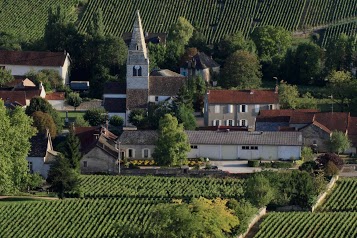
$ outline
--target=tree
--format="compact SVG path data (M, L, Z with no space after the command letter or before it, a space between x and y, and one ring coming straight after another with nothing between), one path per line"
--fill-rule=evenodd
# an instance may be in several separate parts
M155 208L151 215L152 217L150 227L144 235L142 231L130 228L130 230L121 224L118 228L124 233L126 237L137 237L170 238L177 237L188 238L195 237L199 238L208 237L214 237L221 238L228 237L225 235L232 235L233 228L239 224L239 220L226 206L227 201L219 198L212 200L200 197L202 198L194 198L191 203L187 204L182 202L171 204L161 204Z
M38 132L42 133L46 133L47 131L48 130L52 138L55 138L57 134L56 127L56 126L51 115L47 113L45 113L41 111L36 111L31 115L33 119L33 126L37 128Z
M335 131L337 130L333 131L331 137L330 135L329 148L330 152L339 154L344 152L345 151L349 148L350 148L351 144L346 134L340 131Z
M306 162L307 161L312 161L314 159L314 155L313 150L309 147L304 146L301 151L301 157L302 161Z
M42 83L46 91L50 91L54 89L59 89L63 87L63 83L64 83L62 78L59 74L58 71L51 69L47 70L42 70L38 72L32 70L27 73L26 72L26 77L30 79L32 81L38 86Z
M123 126L124 122L123 118L119 116L115 115L111 117L109 123L114 126L119 127Z
M246 180L246 190L245 195L248 200L254 205L258 207L267 206L274 197L274 193L273 189L270 185L270 183L268 179L261 174L256 174Z
M4 86L8 83L14 80L14 78L11 73L11 70L7 70L4 68L0 68L0 88Z
M77 127L88 127L91 125L81 116L79 117L77 117L74 122L74 126Z
M176 23L172 25L170 29L169 28L168 39L166 40L171 41L173 41L179 44L184 46L188 44L189 41L192 36L194 29L194 28L188 20L183 17L179 17Z
M60 198L64 198L64 196L65 192L69 192L74 191L78 189L79 182L78 173L75 169L71 168L71 165L69 161L61 155L60 155L56 157L55 161L50 168L48 175L47 181L51 184L51 189L57 193Z
M193 31L192 37L190 39L187 46L196 48L201 52L209 53L210 51L210 50L207 45L207 40L206 36L195 27L195 28Z
M143 109L134 109L130 111L129 118L128 117L129 123L130 123L135 126L139 129L144 129L148 127L148 120L147 111Z
M25 189L27 185L28 169L28 163L26 159L31 146L29 139L36 133L36 129L31 126L33 120L25 114L22 108L18 107L11 111L6 110L4 103L1 99L0 102L0 129L3 133L0 133L0 140L1 144L0 149L0 194L12 194Z
M279 92L278 90L279 96L279 101L281 109L293 109L297 108L298 102L299 93L296 85L290 85L284 82L281 82L279 86Z
M63 124L63 122L57 111L56 111L48 101L40 97L35 97L31 99L30 104L26 109L26 114L28 115L32 115L34 112L39 111L50 114L53 119L53 120L56 125L57 134L62 132Z
M317 102L316 98L313 97L310 93L311 92L307 92L300 98L299 99L297 104L297 108L302 109L317 109Z
M84 120L88 121L88 123L92 126L97 126L105 123L107 118L107 115L105 110L101 108L93 108L95 109L91 109L87 110L83 116Z
M159 128L159 135L153 155L155 162L160 165L178 165L182 163L186 162L187 158L186 154L190 149L188 139L182 124L178 124L178 122L176 118L169 114L167 114L162 118L160 119Z
M337 167L340 171L342 168L344 163L343 159L336 154L332 153L326 153L319 156L318 157L316 161L317 161L322 168L326 168L329 161L333 162Z
M35 189L39 187L41 187L44 182L44 180L42 176L38 173L37 172L33 174L29 174L28 176L27 183L29 189Z
M80 93L73 92L69 93L69 94L67 98L67 103L72 106L76 108L82 103L82 99L79 94Z
M226 64L223 70L222 74L222 78L221 85L226 88L236 87L240 89L247 89L258 88L261 84L261 77L262 75L260 69L261 69L258 58L253 54L246 51L237 51L226 59Z
M195 118L193 109L186 105L182 104L181 104L178 109L178 114L177 116L179 123L182 123L185 130L194 130L196 127L196 118Z
M72 169L79 171L80 167L80 161L82 157L80 150L80 142L73 129L73 127L71 127L64 143L63 147L62 147L60 152L63 154L64 158L68 160L71 168Z
M19 37L15 34L11 32L0 31L0 50L21 50L21 46Z

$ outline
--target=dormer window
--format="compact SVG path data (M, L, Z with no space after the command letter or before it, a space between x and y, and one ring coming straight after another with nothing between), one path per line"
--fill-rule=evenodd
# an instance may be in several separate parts
M133 66L133 76L142 76L142 68L143 67L137 65Z

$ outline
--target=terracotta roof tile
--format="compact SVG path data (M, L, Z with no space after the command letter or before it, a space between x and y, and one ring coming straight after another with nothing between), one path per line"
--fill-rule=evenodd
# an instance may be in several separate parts
M66 58L66 54L63 52L48 52L26 51L8 51L0 50L0 64L9 65L17 65L40 66L63 66L64 62Z
M149 86L150 90L149 94L151 95L160 96L176 96L178 93L181 87L185 84L186 78L187 77L180 77L182 76L176 77L172 77L154 76L150 76L149 79Z
M258 117L259 116L265 117L278 116L292 116L294 112L300 113L298 112L302 113L304 112L307 113L314 112L312 113L319 112L319 110L315 109L281 109L279 110L260 110Z
M350 117L349 119L348 130L348 134L351 135L357 135L357 117Z
M4 105L9 104L17 103L23 106L26 106L26 92L24 91L0 91L0 100L1 98L4 102L6 104Z
M326 127L331 131L335 130L345 132L348 128L348 123L349 113L347 112L321 112L315 114L315 120Z
M208 99L209 103L222 103L226 104L230 103L234 104L238 104L242 103L247 104L251 104L268 103L275 104L279 103L278 94L273 90L210 90L208 95Z
M65 93L63 92L52 92L54 93L47 94L45 98L47 100L65 100Z

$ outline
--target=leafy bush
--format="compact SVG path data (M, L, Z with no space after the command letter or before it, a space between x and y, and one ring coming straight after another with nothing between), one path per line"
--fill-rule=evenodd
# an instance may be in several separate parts
M264 168L289 168L293 167L293 163L291 162L273 161L275 162L267 163L260 163L260 166Z
M84 120L88 121L88 123L92 126L97 126L105 123L107 117L106 112L104 109L100 108L93 108L95 109L91 109L85 112L84 117L83 115Z
M314 159L314 155L313 150L309 147L303 147L301 151L301 157L303 161L310 161Z
M315 161L307 161L303 163L299 168L299 170L308 172L309 173L313 173L315 169L316 170L317 169L317 165Z
M227 207L234 211L235 214L238 218L240 222L239 225L236 230L235 229L236 234L240 234L244 233L247 229L251 218L257 213L258 209L251 204L250 202L243 199L239 201L235 200L236 199L232 199L227 203Z
M123 126L124 122L123 118L119 116L115 115L111 117L109 123L113 126L114 126L118 127Z
M339 169L337 167L332 161L328 161L326 166L324 170L324 171L327 177L328 176L333 176L338 174L339 173Z
M251 167L259 167L260 163L258 160L249 160L248 162L248 166Z
M34 189L38 187L41 187L44 181L43 177L38 173L33 173L35 174L29 174L28 177L27 181L29 189Z
M70 92L67 97L67 103L72 106L76 108L77 107L82 103L82 99L78 93L74 92Z

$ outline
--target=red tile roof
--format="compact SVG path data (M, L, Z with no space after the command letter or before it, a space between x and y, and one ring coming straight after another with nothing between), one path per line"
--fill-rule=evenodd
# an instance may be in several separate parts
M282 116L291 116L295 113L307 113L314 112L312 113L319 112L319 110L315 109L281 109L279 110L260 110L259 116L265 117Z
M348 120L349 116L350 116L348 112L321 112L315 114L315 121L316 121L325 126L331 131L335 130L345 132L348 128Z
M47 100L65 100L65 93L63 92L52 92L54 93L47 94L45 98Z
M348 134L351 135L357 135L357 117L350 117L349 119L348 130Z
M26 106L26 92L24 91L0 91L0 99L2 99L3 100L5 104L10 104L17 103L23 106Z
M67 55L63 52L48 52L26 51L10 51L0 50L0 64L7 65L17 65L40 66L63 66L65 60Z
M267 103L276 104L279 102L278 95L274 90L210 90L208 96L208 103L217 103L230 104L228 103L237 104L243 103L246 104L252 104Z

